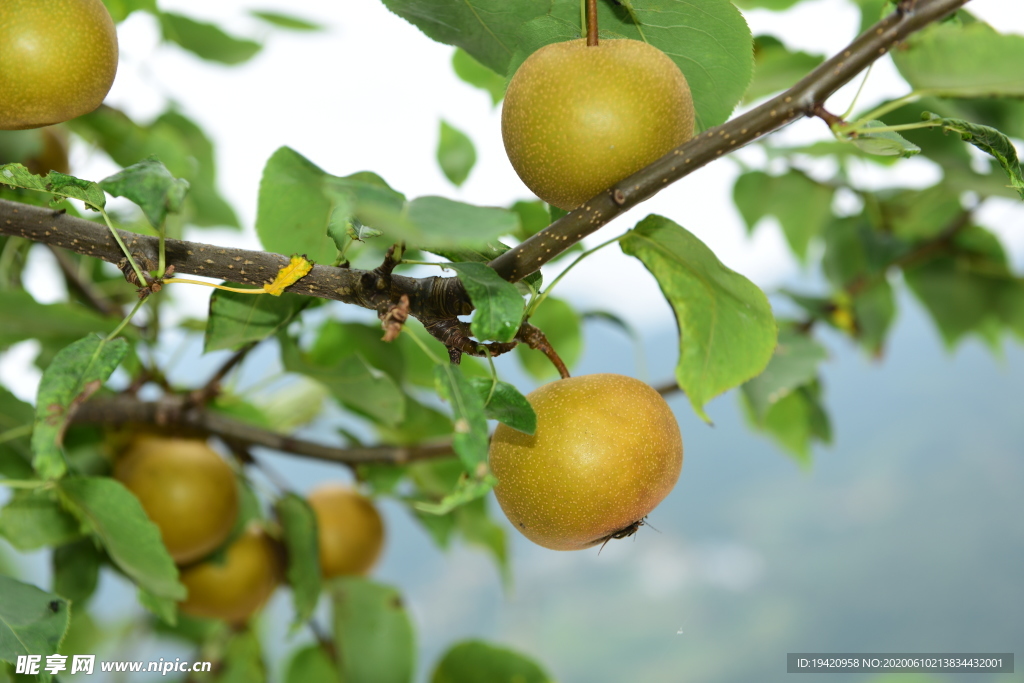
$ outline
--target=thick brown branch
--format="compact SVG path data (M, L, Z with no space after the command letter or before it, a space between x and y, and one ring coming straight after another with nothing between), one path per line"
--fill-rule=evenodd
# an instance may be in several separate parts
M473 310L457 278L428 277L419 279L392 274L380 269L370 271L321 265L315 265L311 272L285 291L299 294L337 300L384 312L404 294L409 298L411 314L417 317L450 317L469 314ZM124 257L106 226L47 209L0 199L0 234L17 236L101 259L116 264ZM166 242L167 266L174 266L176 275L193 274L257 286L271 282L280 268L288 264L289 257L281 254L223 247L168 238ZM137 261L157 263L158 241L156 237L124 231L118 231Z
M113 425L132 423L172 426L196 430L248 447L257 446L310 458L344 464L350 466L369 463L385 463L398 464L445 456L452 452L448 443L407 447L386 446L342 448L330 446L269 431L202 408L193 406L185 396L169 395L155 402L142 401L130 395L119 395L111 397L94 398L82 404L74 415L74 422Z
M504 279L515 282L531 274L569 248L619 215L702 166L800 118L815 115L815 108L864 69L914 32L958 9L969 0L918 0L903 5L862 34L842 51L815 69L793 87L762 105L720 126L710 129L592 199L519 245L493 260L490 264Z

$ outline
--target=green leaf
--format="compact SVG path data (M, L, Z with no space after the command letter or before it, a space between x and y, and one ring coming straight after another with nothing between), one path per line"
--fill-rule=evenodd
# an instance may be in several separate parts
M470 137L443 120L440 123L440 133L437 151L437 160L445 176L456 186L461 186L467 179L476 161L476 152Z
M81 179L54 171L51 171L45 178L48 191L56 195L79 200L94 208L104 208L106 199L103 191L97 183Z
M253 10L249 13L255 17L262 20L275 27L290 30L308 32L320 31L324 30L324 26L295 16L271 11L265 11Z
M390 240L404 240L417 247L460 246L484 244L501 235L514 233L518 226L518 216L502 208L479 207L439 197L422 197L409 202L376 175L364 172L341 178L329 175L293 150L282 146L268 161L261 181L256 226L263 248L280 253L303 253L316 262L332 263L337 255L336 243L346 237L357 220L361 225L383 231Z
M78 521L55 500L46 494L15 496L0 512L0 536L4 537L18 550L27 551L49 546L57 546L77 538L81 533Z
M256 231L265 250L286 254L301 253L314 262L332 264L338 253L334 241L328 234L328 227L336 208L346 215L351 209L351 196L332 190L330 181L334 178L290 148L281 146L267 161L260 184L256 223Z
M750 102L789 88L824 61L823 57L800 51L790 51L783 43L773 36L762 35L754 38L754 73L753 78L744 96L744 102Z
M84 336L94 332L112 330L118 323L80 305L68 303L43 304L36 302L28 292L21 290L3 292L0 298L0 350L27 339L39 339L43 344L63 347Z
M753 68L752 37L745 21L734 5L727 0L702 0L699 4L681 0L621 0L621 6L611 3L597 3L602 37L642 40L665 52L683 72L691 90L696 111L696 128L701 130L723 123L728 118L750 84ZM566 39L566 29L553 26L557 22L574 29L575 37L581 36L579 0L554 0L551 15L524 25L518 36L519 46L512 64L516 67L533 52L548 43Z
M356 241L365 241L379 236L383 234L383 232L360 224L354 226L349 232L349 237Z
M822 259L824 273L837 289L844 289L858 283L861 288L850 307L849 302L829 302L834 306L840 303L840 310L828 311L821 317L846 333L852 333L872 352L879 352L895 316L896 309L892 289L883 274L889 265L909 250L907 243L887 231L875 230L863 215L834 220L825 230L825 252Z
M101 560L101 555L92 538L84 538L55 548L52 555L53 577L53 591L75 604L82 603L92 595L97 587Z
M987 24L980 22L965 24L958 22L946 22L934 24L912 35L898 49L891 51L893 61L903 76L915 90L929 90L934 95L945 97L1024 97L1024 71L1019 67L1024 61L1024 36L1000 34Z
M150 521L138 500L118 481L105 477L69 477L60 481L59 490L81 518L87 522L99 538L113 562L142 588L160 597L182 601L188 592L178 580L178 571L164 545L158 527Z
M483 400L457 366L446 363L435 365L435 387L439 395L451 405L453 429L453 447L468 472L476 472L478 467L486 466L489 448L488 431Z
M505 280L486 264L472 262L451 263L448 267L456 271L476 309L471 326L472 334L480 341L494 340L501 342L509 342L514 338L521 324L525 308L524 300L515 286Z
M223 667L217 678L217 683L263 683L267 680L266 669L263 659L262 648L259 638L252 629L235 633L226 646L222 662Z
M353 355L339 357L329 364L314 363L305 357L292 340L280 335L282 351L282 361L286 370L306 375L322 383L343 406L374 421L390 425L398 424L404 416L404 395L391 377L370 365L361 356Z
M891 13L893 9L893 5L891 0L855 0L856 4L859 5L861 20L858 34L863 33L885 16ZM771 3L774 0L766 0Z
M409 203L405 215L412 229L409 233L410 244L427 248L437 246L463 246L467 243L477 245L486 243L504 235L513 234L518 227L518 216L509 210L495 207L479 207L436 196L418 197Z
M503 99L506 87L506 80L505 76L494 71L479 62L463 49L457 48L452 58L452 64L454 72L460 79L468 84L486 91L490 94L492 104L496 105Z
M494 645L478 640L468 640L456 644L449 649L440 660L431 678L431 683L553 683L553 679L533 660L512 650Z
M709 421L703 406L711 398L760 374L769 363L777 341L776 325L768 300L758 287L741 275L725 267L710 249L688 231L664 217L652 215L643 220L620 241L622 252L638 257L654 276L675 313L680 335L680 354L675 376L699 416Z
M772 11L782 11L788 9L803 0L736 0L735 4L742 9L764 9Z
M929 112L925 112L922 117L930 121L941 124L943 130L955 132L960 135L961 139L995 158L1009 178L1010 184L1024 200L1024 174L1014 145L1005 135L993 128L957 119L943 118Z
M549 11L552 0L520 0L512 4L504 0L468 0L464 2L451 2L447 0L383 0L388 9L415 25L433 40L462 48L480 63L499 74L508 73L510 59L517 46L516 33L522 24Z
M152 12L156 12L156 0L103 0L104 3L115 22L120 23L132 13L137 10L142 10Z
M762 419L773 405L800 387L817 380L819 364L828 358L828 353L822 345L805 334L789 329L782 329L779 334L779 340L772 359L762 373L743 385L742 390L757 418Z
M493 475L487 474L480 478L472 478L464 472L462 465L456 458L416 463L408 467L408 472L417 489L416 495L407 499L411 504L411 511L439 547L446 550L457 533L468 543L483 549L493 557L506 584L510 581L508 543L504 527L489 516L486 495L497 482Z
M270 421L262 409L238 396L223 391L207 404L206 408L212 412L239 420L264 429L271 429Z
M279 297L263 294L245 294L215 289L210 300L204 340L204 353L224 349L236 350L248 343L257 342L275 334L286 327L307 304L308 297L286 293Z
M137 598L140 605L145 609L157 617L163 623L169 626L173 627L177 625L178 615L177 602L172 599L156 596L140 587L137 590Z
M0 574L0 660L14 663L19 655L33 654L46 656L56 653L70 623L69 603L63 598Z
M771 176L758 170L742 174L734 184L733 199L751 232L764 216L773 215L778 219L788 242L796 255L802 260L806 258L808 246L812 238L820 233L832 217L831 205L834 189L818 183L799 171L792 170L782 176Z
M582 356L582 322L579 314L568 302L552 297L547 297L535 311L528 322L541 329L549 342L570 370ZM516 353L525 370L536 380L544 380L558 377L558 371L544 353L530 348L524 344L519 344L516 349Z
M31 479L35 476L31 466L30 430L34 419L34 410L32 406L19 400L0 385L0 476L12 479ZM5 293L0 299L0 308L4 298L11 293ZM0 323L4 320L0 316Z
M881 121L869 121L864 124L866 128L850 139L852 143L867 154L882 156L896 156L907 158L921 153L921 148L894 131L871 132L873 128L886 127L885 123Z
M865 214L832 220L826 227L824 233L825 252L822 260L823 272L837 289L844 289L860 279L879 279L886 267L909 250L908 243L886 231L874 229Z
M347 683L410 683L414 674L415 643L413 627L400 595L395 589L359 577L343 577L332 582L334 636L341 652L359 654L342 658L340 665L341 679Z
M857 335L861 343L871 352L877 355L881 353L885 339L896 317L896 302L892 286L887 281L883 280L864 290L854 299L853 308L855 318Z
M183 213L184 220L194 226L216 226L239 227L239 221L233 210L217 191L216 161L212 143L201 128L173 108L165 112L149 125L139 125L122 112L105 105L95 111L77 118L66 124L78 135L103 149L120 166L129 166L148 156L155 156L161 160L173 176L189 180L190 186Z
M296 376L293 382L281 388L276 388L271 394L254 398L255 404L265 418L269 429L283 433L290 433L316 419L323 410L325 402L329 395L328 389L321 383L305 376Z
M456 520L454 514L447 514L439 515L418 510L414 507L412 511L415 518L422 526L438 548L445 550L450 547L451 541L454 537Z
M288 555L287 578L292 591L295 613L293 628L300 626L311 617L319 599L321 584L317 522L315 514L306 500L292 493L288 493L277 500L276 507L277 514L281 522L284 540Z
M7 163L0 166L0 183L14 188L20 188L41 191L46 191L46 184L42 177L32 173L23 165L19 163Z
M906 240L920 240L932 238L947 230L956 221L962 218L963 208L958 194L944 182L923 190L902 190L889 197L879 197L877 211L881 229Z
M512 248L499 241L492 241L473 246L430 246L423 250L443 257L452 262L463 262L488 263ZM530 293L530 287L539 292L542 285L543 279L540 271L536 271L519 282L515 283L516 289L525 295ZM513 207L519 217L523 215ZM521 283L527 283L529 287L525 286ZM544 205L540 202L536 203Z
M930 313L945 343L952 348L967 335L976 334L986 341L1007 326L1019 335L1024 331L1024 282L1009 270L1002 248L994 235L980 228L972 227L959 232L954 238L949 251L919 264L903 269L906 284Z
M748 403L748 416L754 426L765 431L793 456L799 465L807 468L811 463L811 446L814 441L831 443L831 428L829 419L819 401L819 389L816 382L799 388L772 404L765 415L760 419L755 416Z
M535 412L530 404L514 385L500 381L495 382L485 378L473 378L468 381L478 393L483 401L486 415L489 419L494 419L527 434L533 434L536 429L537 420Z
M466 542L481 548L490 554L496 563L505 585L510 587L511 573L508 543L505 527L494 520L488 513L488 499L484 495L463 504L453 511L456 527Z
M385 372L397 382L402 380L404 373L405 359L395 344L382 341L383 332L380 324L372 325L351 322L349 323L330 320L323 324L308 354L308 358L311 362L322 365L330 365L337 362L339 358L355 355L360 356L374 367Z
M452 490L444 495L439 502L417 501L413 503L414 510L436 516L446 515L454 510L481 498L491 491L498 482L497 478L488 472L479 477L473 476L463 473Z
M394 444L410 446L421 444L426 441L450 435L452 430L451 420L448 415L420 403L407 397L405 403L406 409L404 419L398 424L392 427L382 425L377 428L383 442Z
M171 624L163 620L157 620L151 624L155 634L198 646L215 641L222 642L227 639L230 629L225 621L190 616L184 613L178 613L176 623Z
M174 177L157 157L150 157L124 169L120 172L101 181L100 186L111 195L127 198L141 208L152 226L158 230L162 230L167 214L180 212L189 189L188 181Z
M239 64L247 61L260 51L261 44L252 40L235 38L213 24L198 21L179 14L164 12L158 12L163 39L175 43L184 49L207 61L213 61L231 65Z
M342 683L340 676L335 664L319 644L314 644L299 649L292 655L287 665L284 678L284 683Z
M525 240L551 224L553 220L550 207L545 202L538 200L532 201L517 201L509 208L519 216L520 222L520 228L515 235L518 239Z
M91 207L98 209L105 207L105 196L103 191L97 183L76 178L53 170L43 178L28 171L21 163L0 164L0 184L7 185L11 187L47 192L61 198L69 198L81 200Z
M642 343L642 338L639 332L632 325L619 315L609 311L599 310L589 310L582 313L581 317L584 321L595 320L601 320L608 323L617 328L630 338L635 343Z
M392 494L400 482L404 480L407 469L405 465L398 465L387 463L364 463L356 466L356 478L359 483L367 485L371 496L378 496ZM446 418L445 418L445 427L449 426Z
M71 344L60 351L44 372L37 393L35 426L32 437L33 466L42 478L51 479L61 477L67 469L61 449L65 430L78 406L102 386L128 352L129 346L126 340L119 338L109 341L93 334Z

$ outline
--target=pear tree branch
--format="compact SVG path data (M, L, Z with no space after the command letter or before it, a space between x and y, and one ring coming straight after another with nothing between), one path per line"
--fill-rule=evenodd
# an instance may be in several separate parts
M408 297L410 313L417 317L451 317L468 314L473 310L457 278L428 277L414 278L393 274L383 269L363 270L316 264L307 276L285 290L292 293L336 300L385 313L404 295ZM64 212L0 199L0 235L14 236L87 255L117 264L125 257L107 228L101 224L71 216ZM259 287L272 281L280 269L289 263L289 256L268 252L224 247L189 241L165 239L166 266L174 266L175 275L187 274L203 276ZM137 262L157 264L159 241L157 237L119 230L122 240Z

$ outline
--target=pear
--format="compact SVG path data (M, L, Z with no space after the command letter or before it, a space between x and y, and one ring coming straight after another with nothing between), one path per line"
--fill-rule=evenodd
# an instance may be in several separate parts
M676 485L681 469L684 449L676 418L660 393L641 381L618 374L593 374L559 380L543 386L526 396L537 415L537 428L532 436L500 424L494 433L489 452L490 466L499 482L494 491L504 514L517 529L536 544L555 550L578 550L631 534Z
M520 178L537 196L554 206L570 211L693 137L695 109L685 76L666 54L644 42L626 39L602 40L597 46L588 46L583 39L546 45L532 54L518 69L508 85L502 112L502 134L507 155Z

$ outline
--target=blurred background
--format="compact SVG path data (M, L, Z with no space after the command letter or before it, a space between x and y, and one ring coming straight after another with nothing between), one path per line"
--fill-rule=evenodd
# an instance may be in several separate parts
M532 654L561 682L782 681L788 652L1013 652L1024 640L1024 402L1024 349L1011 345L997 353L974 337L948 349L918 303L905 294L883 358L869 358L844 337L822 331L831 359L824 366L824 400L832 420L834 444L815 451L812 466L804 469L766 438L749 429L733 392L708 405L714 428L698 420L681 394L669 398L682 428L686 455L680 483L636 536L593 551L559 553L534 546L510 528L512 581L506 586L490 557L460 545L441 552L402 506L382 503L390 538L375 577L402 589L418 629L421 678L453 640L480 636ZM452 48L435 43L374 0L295 3L161 0L160 8L218 24L233 34L266 41L262 52L242 66L216 67L162 41L155 18L139 11L119 26L121 66L107 102L143 122L156 117L172 102L214 139L220 186L244 228L186 231L186 239L259 249L253 228L262 165L275 149L287 144L335 176L371 169L408 196L438 194L478 204L504 205L532 196L515 175L500 144L500 105L456 78L451 67ZM747 148L686 178L591 237L592 246L626 230L650 212L670 216L709 245L723 262L767 289L811 289L820 278L813 251L805 268L794 259L774 219L765 219L751 235L731 202L732 184L746 165L763 166L765 152ZM678 342L671 311L642 264L609 247L579 265L557 290L582 310L599 309L619 315L640 333L640 347L617 327L599 319L586 322L583 356L574 373L620 372L657 384L671 378ZM792 48L829 56L854 37L861 22L858 8L846 0L808 0L785 12L746 11L754 35L776 34ZM107 573L91 607L98 624L92 650L114 660L188 657L188 648L131 629L142 614L130 585ZM478 163L461 189L449 184L434 160L442 118L469 135L477 149ZM914 158L890 167L851 162L856 181L864 186L929 187L941 174L927 159ZM1024 208L1008 200L991 199L977 222L998 233L1018 273L1024 270ZM228 352L202 354L201 340L171 332L161 353L178 358L171 378L185 385L203 382ZM289 597L279 592L261 621L274 672L309 633L288 634ZM33 401L39 374L30 361L39 350L28 341L0 356L0 381L22 399ZM266 459L301 492L325 480L347 478L346 469L269 453ZM974 0L967 8L1003 32L1024 33L1024 5L1003 0ZM33 248L26 286L42 302L63 300L49 251ZM861 97L863 107L908 91L887 57L875 65ZM275 349L266 343L243 365L234 390L263 385L280 370ZM0 540L0 564L40 585L49 585L47 554L19 555ZM97 180L119 169L109 158L85 143L72 145L72 173ZM248 12L275 8L325 26L316 33L271 32ZM170 322L204 316L210 290L197 287L173 288ZM801 144L829 138L824 124L800 120L776 135L777 144ZM900 676L899 681L1024 681L1021 674ZM526 393L536 385L511 356L497 360L500 375ZM335 443L340 416L331 413L302 434ZM319 310L332 319L371 321L369 313L334 303ZM850 102L857 83L837 93L829 108L842 112ZM804 171L828 173L827 161L807 159ZM849 673L843 680L883 680Z

